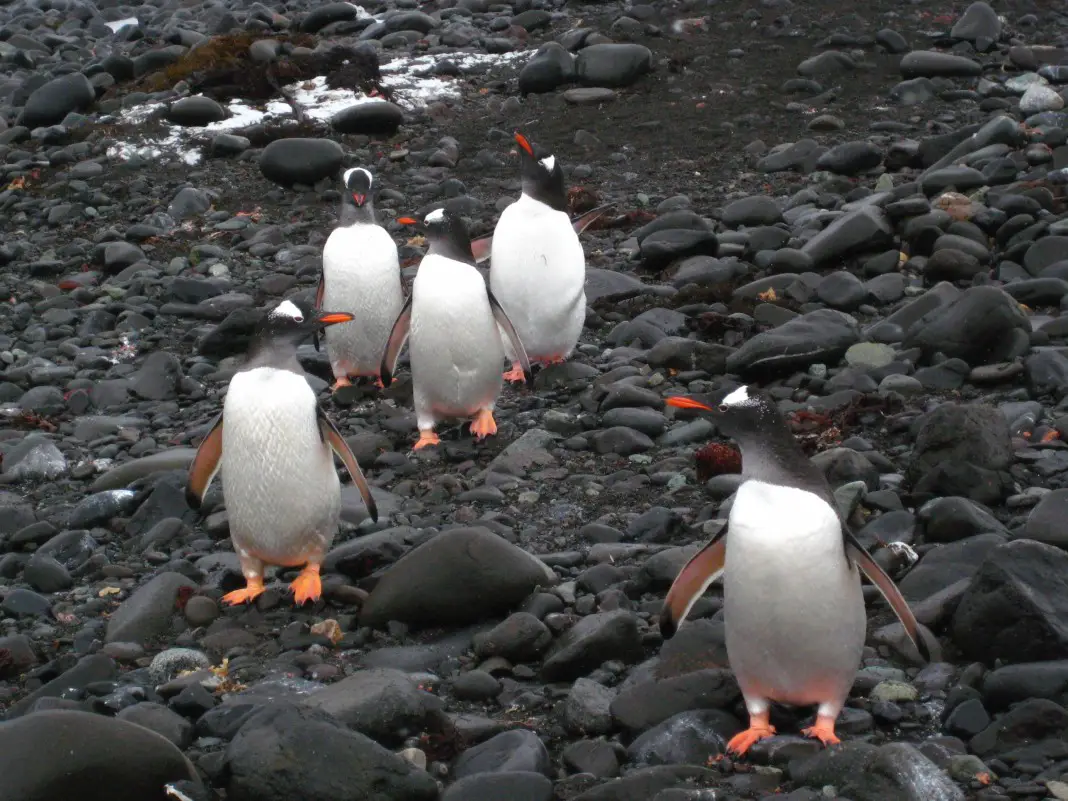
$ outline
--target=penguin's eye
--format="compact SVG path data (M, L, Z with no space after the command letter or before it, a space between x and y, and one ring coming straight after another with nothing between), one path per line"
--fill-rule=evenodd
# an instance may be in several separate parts
M722 413L726 413L729 409L729 406L726 404L720 404L718 407L718 411Z
M305 318L301 315L297 315L292 319L298 324L303 322Z

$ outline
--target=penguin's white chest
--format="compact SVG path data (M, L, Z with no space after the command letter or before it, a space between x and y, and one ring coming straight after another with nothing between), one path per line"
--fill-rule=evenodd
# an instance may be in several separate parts
M574 348L585 319L585 260L581 243L567 215L525 195L505 209L495 229L491 249L490 285L493 292L509 316L531 359L563 358Z
M397 248L388 232L372 222L336 228L329 236L323 252L324 288L323 295L323 308L328 311L354 313L354 321L328 327L323 334L335 374L377 374L382 353L392 326L403 304L403 297Z
M409 345L417 417L467 416L492 403L500 392L502 378L503 348L489 302L484 279L473 266L433 254L423 258L413 285L412 312Z
M318 427L315 396L304 377L289 370L263 367L237 373L230 383L224 406L221 476L232 536L237 550L245 549L269 564L301 564L313 552L325 550L335 535L340 511L340 485L329 446L323 442Z
M795 704L809 704L844 700L852 684L864 644L866 619L858 569L848 562L838 515L825 501L808 491L749 480L740 486L730 513L724 576L724 610L728 656L744 695Z

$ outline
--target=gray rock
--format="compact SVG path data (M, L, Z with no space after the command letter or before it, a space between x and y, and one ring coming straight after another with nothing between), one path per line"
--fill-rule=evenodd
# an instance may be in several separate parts
M426 721L428 710L421 693L407 675L398 670L380 668L360 671L309 696L304 703L311 707L324 711L351 728L380 742L398 745L406 738L421 731Z
M1068 552L1027 539L1004 544L990 552L958 605L953 617L952 632L953 640L966 658L990 663L997 659L1007 662L1027 662L1061 658L1068 652Z
M195 769L176 746L157 733L132 722L86 712L59 709L42 711L0 724L0 775L4 775L3 798L18 801L77 798L86 801L168 801L164 784L185 780L200 784ZM63 761L57 762L53 756L63 753Z
M556 574L539 560L485 528L459 528L442 532L411 551L385 572L363 606L360 617L361 625L381 626L392 619L418 625L459 624L478 621L512 609L538 586L550 586L556 583Z
M312 186L321 180L335 177L342 166L345 153L339 144L329 139L285 138L273 141L264 148L259 157L259 168L264 177L271 181L287 187L296 184Z
M438 785L430 775L361 734L347 730L324 712L282 701L266 705L248 717L227 749L228 774L227 797L233 801L291 801L297 798L328 798L334 801L437 801Z
M833 310L817 310L790 320L782 325L757 335L745 343L726 359L727 371L738 373L789 372L816 362L835 363L860 337L859 328L853 320L841 312Z
M542 672L547 681L563 681L576 679L609 660L633 662L641 658L642 650L637 617L624 609L590 615L581 619L557 640L543 663Z
M484 773L535 772L551 778L553 773L550 755L544 743L536 733L527 729L516 729L498 734L486 741L467 749L453 762L452 773L458 779Z
M575 72L580 83L590 86L617 88L630 86L651 69L652 63L652 53L647 47L637 44L606 43L587 46L580 51L575 62Z
M61 123L68 113L85 110L92 106L96 100L96 91L86 76L80 72L75 72L52 79L34 90L26 101L20 120L21 124L31 129Z
M173 621L178 613L176 601L179 591L184 588L195 589L197 585L178 572L166 572L154 577L123 602L109 618L106 633L106 642L134 642L147 646L157 638L169 632Z

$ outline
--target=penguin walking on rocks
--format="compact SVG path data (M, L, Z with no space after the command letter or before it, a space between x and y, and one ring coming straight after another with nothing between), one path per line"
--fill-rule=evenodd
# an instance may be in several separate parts
M489 286L510 316L532 362L547 364L565 361L577 343L585 321L586 307L585 284L586 272L585 255L576 230L567 212L567 198L562 169L553 154L536 155L533 146L521 133L515 133L521 163L522 193L519 199L504 210L496 225L490 245ZM505 351L513 366L503 377L510 381L522 381L525 375L516 353L505 342Z
M371 172L361 167L354 167L344 172L340 224L330 235L324 247L322 269L316 297L316 308L348 309L356 316L353 321L332 326L325 330L324 336L335 382L331 390L350 385L352 379L361 376L374 377L378 386L382 386L378 371L382 347L404 302L397 246L388 232L376 223L373 199L375 187Z
M281 301L258 324L248 348L247 362L231 379L222 410L200 445L190 467L186 497L191 508L199 508L209 484L220 470L231 536L247 586L224 596L223 600L232 605L251 601L264 591L264 564L305 567L291 585L297 605L321 596L320 565L336 533L341 510L340 483L334 464L334 453L342 459L373 520L377 520L377 509L365 478L347 442L322 409L297 358L297 345L319 330L353 320L353 314L304 310L291 300Z
M817 705L816 723L802 732L828 745L838 743L834 725L852 687L865 642L866 614L858 568L875 584L894 610L924 660L931 659L912 612L895 585L841 519L829 484L800 448L772 399L742 385L711 406L689 397L669 397L667 405L711 413L720 432L736 441L742 453L742 482L735 495L727 525L683 567L669 591L659 622L664 637L671 637L699 597L722 574L724 578L724 611L726 650L750 717L749 728L731 739L727 750L741 757L755 743L776 733L768 720L772 701L798 706Z
M503 332L529 385L531 379L530 366L523 343L504 310L476 268L467 229L460 217L438 208L426 214L422 223L412 218L398 218L401 223L420 226L430 247L421 261L410 294L394 324L382 356L380 373L386 386L391 383L401 348L408 339L419 438L414 447L418 450L441 442L433 429L441 419L474 417L470 430L480 440L497 432L492 410L503 385L500 366L504 356L501 338Z

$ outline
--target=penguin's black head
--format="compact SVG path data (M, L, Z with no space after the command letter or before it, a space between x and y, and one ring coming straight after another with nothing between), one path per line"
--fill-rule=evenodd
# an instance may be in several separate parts
M788 431L780 412L774 402L764 394L745 385L723 392L715 403L707 403L689 396L675 396L667 398L665 404L676 408L693 409L708 412L721 434L735 440L750 441L761 437L773 438L780 429Z
M373 177L367 169L360 167L354 167L345 171L343 178L345 189L345 203L351 203L359 209L373 200L372 192L373 182Z
M550 154L538 147L538 153L528 139L517 131L514 136L520 153L523 192L533 199L540 201L558 211L567 212L567 199L563 173L554 155Z
M295 345L330 325L352 321L355 316L349 313L318 311L307 307L301 302L292 299L288 299L281 302L267 312L260 321L252 339L261 342L283 340Z
M427 212L421 220L409 217L399 217L397 222L407 225L417 226L424 234L430 245L428 252L468 264L475 264L469 233L461 217L442 207Z

